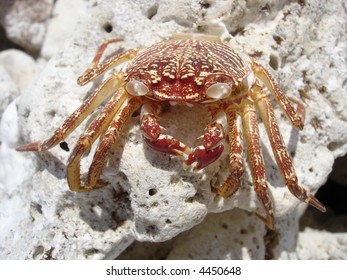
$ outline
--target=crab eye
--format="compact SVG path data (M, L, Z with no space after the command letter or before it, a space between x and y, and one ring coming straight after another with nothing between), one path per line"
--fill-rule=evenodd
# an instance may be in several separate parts
M142 96L147 94L149 90L147 86L143 83L139 81L135 80L132 80L128 82L125 87L127 92L132 95L137 96Z
M228 97L231 93L231 88L228 84L224 83L217 83L212 85L207 89L206 94L208 96L215 99L222 99Z

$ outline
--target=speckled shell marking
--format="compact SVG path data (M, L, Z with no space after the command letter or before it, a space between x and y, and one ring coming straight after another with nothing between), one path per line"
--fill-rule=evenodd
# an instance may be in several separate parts
M152 99L163 101L171 101L198 103L211 99L203 93L209 86L217 82L224 82L229 84L233 89L249 74L250 70L248 66L236 52L226 45L209 41L187 40L172 40L158 43L142 50L138 54L129 64L126 71L125 81L134 80L142 81L152 92Z

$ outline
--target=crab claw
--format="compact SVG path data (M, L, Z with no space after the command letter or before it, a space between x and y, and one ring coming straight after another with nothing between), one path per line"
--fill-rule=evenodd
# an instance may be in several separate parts
M187 166L191 165L196 162L197 163L194 167L194 170L199 170L207 166L219 158L222 153L224 149L224 146L225 145L221 144L213 149L207 149L203 146L199 146L194 149L188 156L188 158L184 161L184 165Z
M143 138L147 145L153 149L158 151L161 152L186 158L187 156L190 152L190 148L182 143L178 140L169 135L167 135L161 134L157 139L153 140L148 138L144 136Z

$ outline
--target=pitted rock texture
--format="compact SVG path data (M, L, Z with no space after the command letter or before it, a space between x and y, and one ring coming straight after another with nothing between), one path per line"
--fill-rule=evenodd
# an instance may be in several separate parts
M3 185L2 199L8 207L15 205L24 211L2 232L3 258L55 258L60 259L115 258L135 240L154 242L168 241L173 246L165 256L172 259L183 258L232 259L299 258L305 255L296 253L299 217L306 206L291 195L280 178L265 131L261 123L259 125L271 196L275 203L276 230L270 233L253 213L263 213L254 191L246 157L245 162L246 170L242 187L231 199L216 197L211 191L211 187L221 182L229 173L227 151L219 160L202 171L195 173L183 169L179 159L153 151L144 145L139 128L139 116L135 114L130 120L117 144L111 151L102 178L109 183L104 189L86 193L70 193L65 176L65 164L69 154L58 146L45 153L23 155L23 166L29 166L21 181ZM76 86L76 79L89 65L102 41L111 38L123 38L123 42L108 47L105 58L115 52L146 45L169 38L172 33L202 33L216 35L238 51L252 56L268 68L284 92L289 96L301 101L306 106L306 118L304 130L300 132L295 130L275 103L275 111L284 140L292 157L300 184L314 193L325 181L332 167L335 158L346 153L347 126L346 119L346 55L345 6L342 0L328 6L316 1L196 1L181 0L174 9L170 1L93 1L89 3L85 15L80 18L73 33L44 69L16 101L21 132L21 143L45 139L72 113L109 73L82 87ZM160 122L168 132L191 146L198 145L197 137L201 135L209 120L206 111L197 107L171 107L160 115ZM66 140L70 151L90 121L83 122ZM95 146L82 162L82 175L87 171Z

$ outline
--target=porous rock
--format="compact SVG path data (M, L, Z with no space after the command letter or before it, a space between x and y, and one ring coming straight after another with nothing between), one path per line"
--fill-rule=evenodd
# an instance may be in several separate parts
M40 55L46 59L50 58L58 51L62 48L66 39L70 37L72 32L80 17L83 17L84 13L86 12L87 0L77 0L73 1L65 0L59 0L55 3L52 15L48 22L47 27L47 31L45 35L41 50Z
M11 49L0 52L0 65L5 68L7 72L13 81L20 90L24 90L29 84L37 74L39 70L39 67L32 57L22 51L15 49ZM10 91L5 90L6 93ZM13 98L16 96L12 94Z
M345 88L346 67L345 62L346 37L343 16L343 3L338 1L328 6L316 1L295 2L291 1L260 1L250 2L233 0L227 8L224 1L179 1L183 11L170 9L171 1L149 2L129 1L96 1L89 7L87 16L82 19L62 50L51 60L34 85L22 95L18 103L24 141L43 139L50 135L100 82L102 78L82 88L76 86L75 79L90 63L97 48L104 39L116 37L125 39L109 49L122 50L168 38L173 32L212 32L228 43L254 57L270 70L286 94L303 102L307 110L305 127L302 132L295 131L276 105L276 113L284 140L293 158L300 184L314 193L324 182L336 157L345 154L347 147L346 100L342 95ZM57 258L104 258L117 256L134 238L141 241L166 241L206 220L201 225L185 233L191 236L189 246L183 238L178 237L170 258L276 258L296 258L295 245L299 229L297 208L304 207L284 186L279 175L262 124L260 130L271 195L275 203L276 231L270 234L253 214L247 215L243 211L263 213L253 189L247 163L243 186L236 195L227 200L212 194L210 188L229 174L227 152L216 163L197 173L183 170L179 160L150 150L142 143L137 117L133 115L118 144L113 149L103 175L109 185L102 190L79 194L69 193L65 178L65 165L68 153L58 147L34 157L33 175L26 180L26 186L30 191L31 229L35 238L35 249L27 247L19 257L33 258L48 255ZM193 108L172 108L161 115L161 122L169 132L191 145L197 145L196 139L202 132L208 120L206 112ZM224 228L220 233L220 242L231 246L209 256L212 236L209 232L212 226ZM65 140L71 149L86 126L85 122ZM222 214L211 214L218 218L204 217L210 212L223 212L234 208L244 209ZM93 150L82 164L83 173L87 169ZM225 227L233 233L233 240L224 231ZM223 224L221 218L235 217ZM191 252L181 253L186 245ZM234 252L232 248L239 248L239 253ZM196 240L196 233L203 237ZM241 242L243 233L247 237ZM77 249L72 254L71 247Z
M319 259L328 260L346 260L347 244L347 215L342 213L337 215L331 210L324 215L322 215L310 209L308 209L300 221L301 229L297 239L297 242L295 250L299 259L306 259L315 260Z
M20 94L19 90L5 67L1 64L0 65L0 86L2 90L2 94L0 96L0 116L1 116L6 108L14 98Z
M44 38L46 30L47 21L49 18L53 7L54 1L52 0L5 0L0 2L0 22L6 32L7 38L27 50L33 52L37 51L41 48Z

